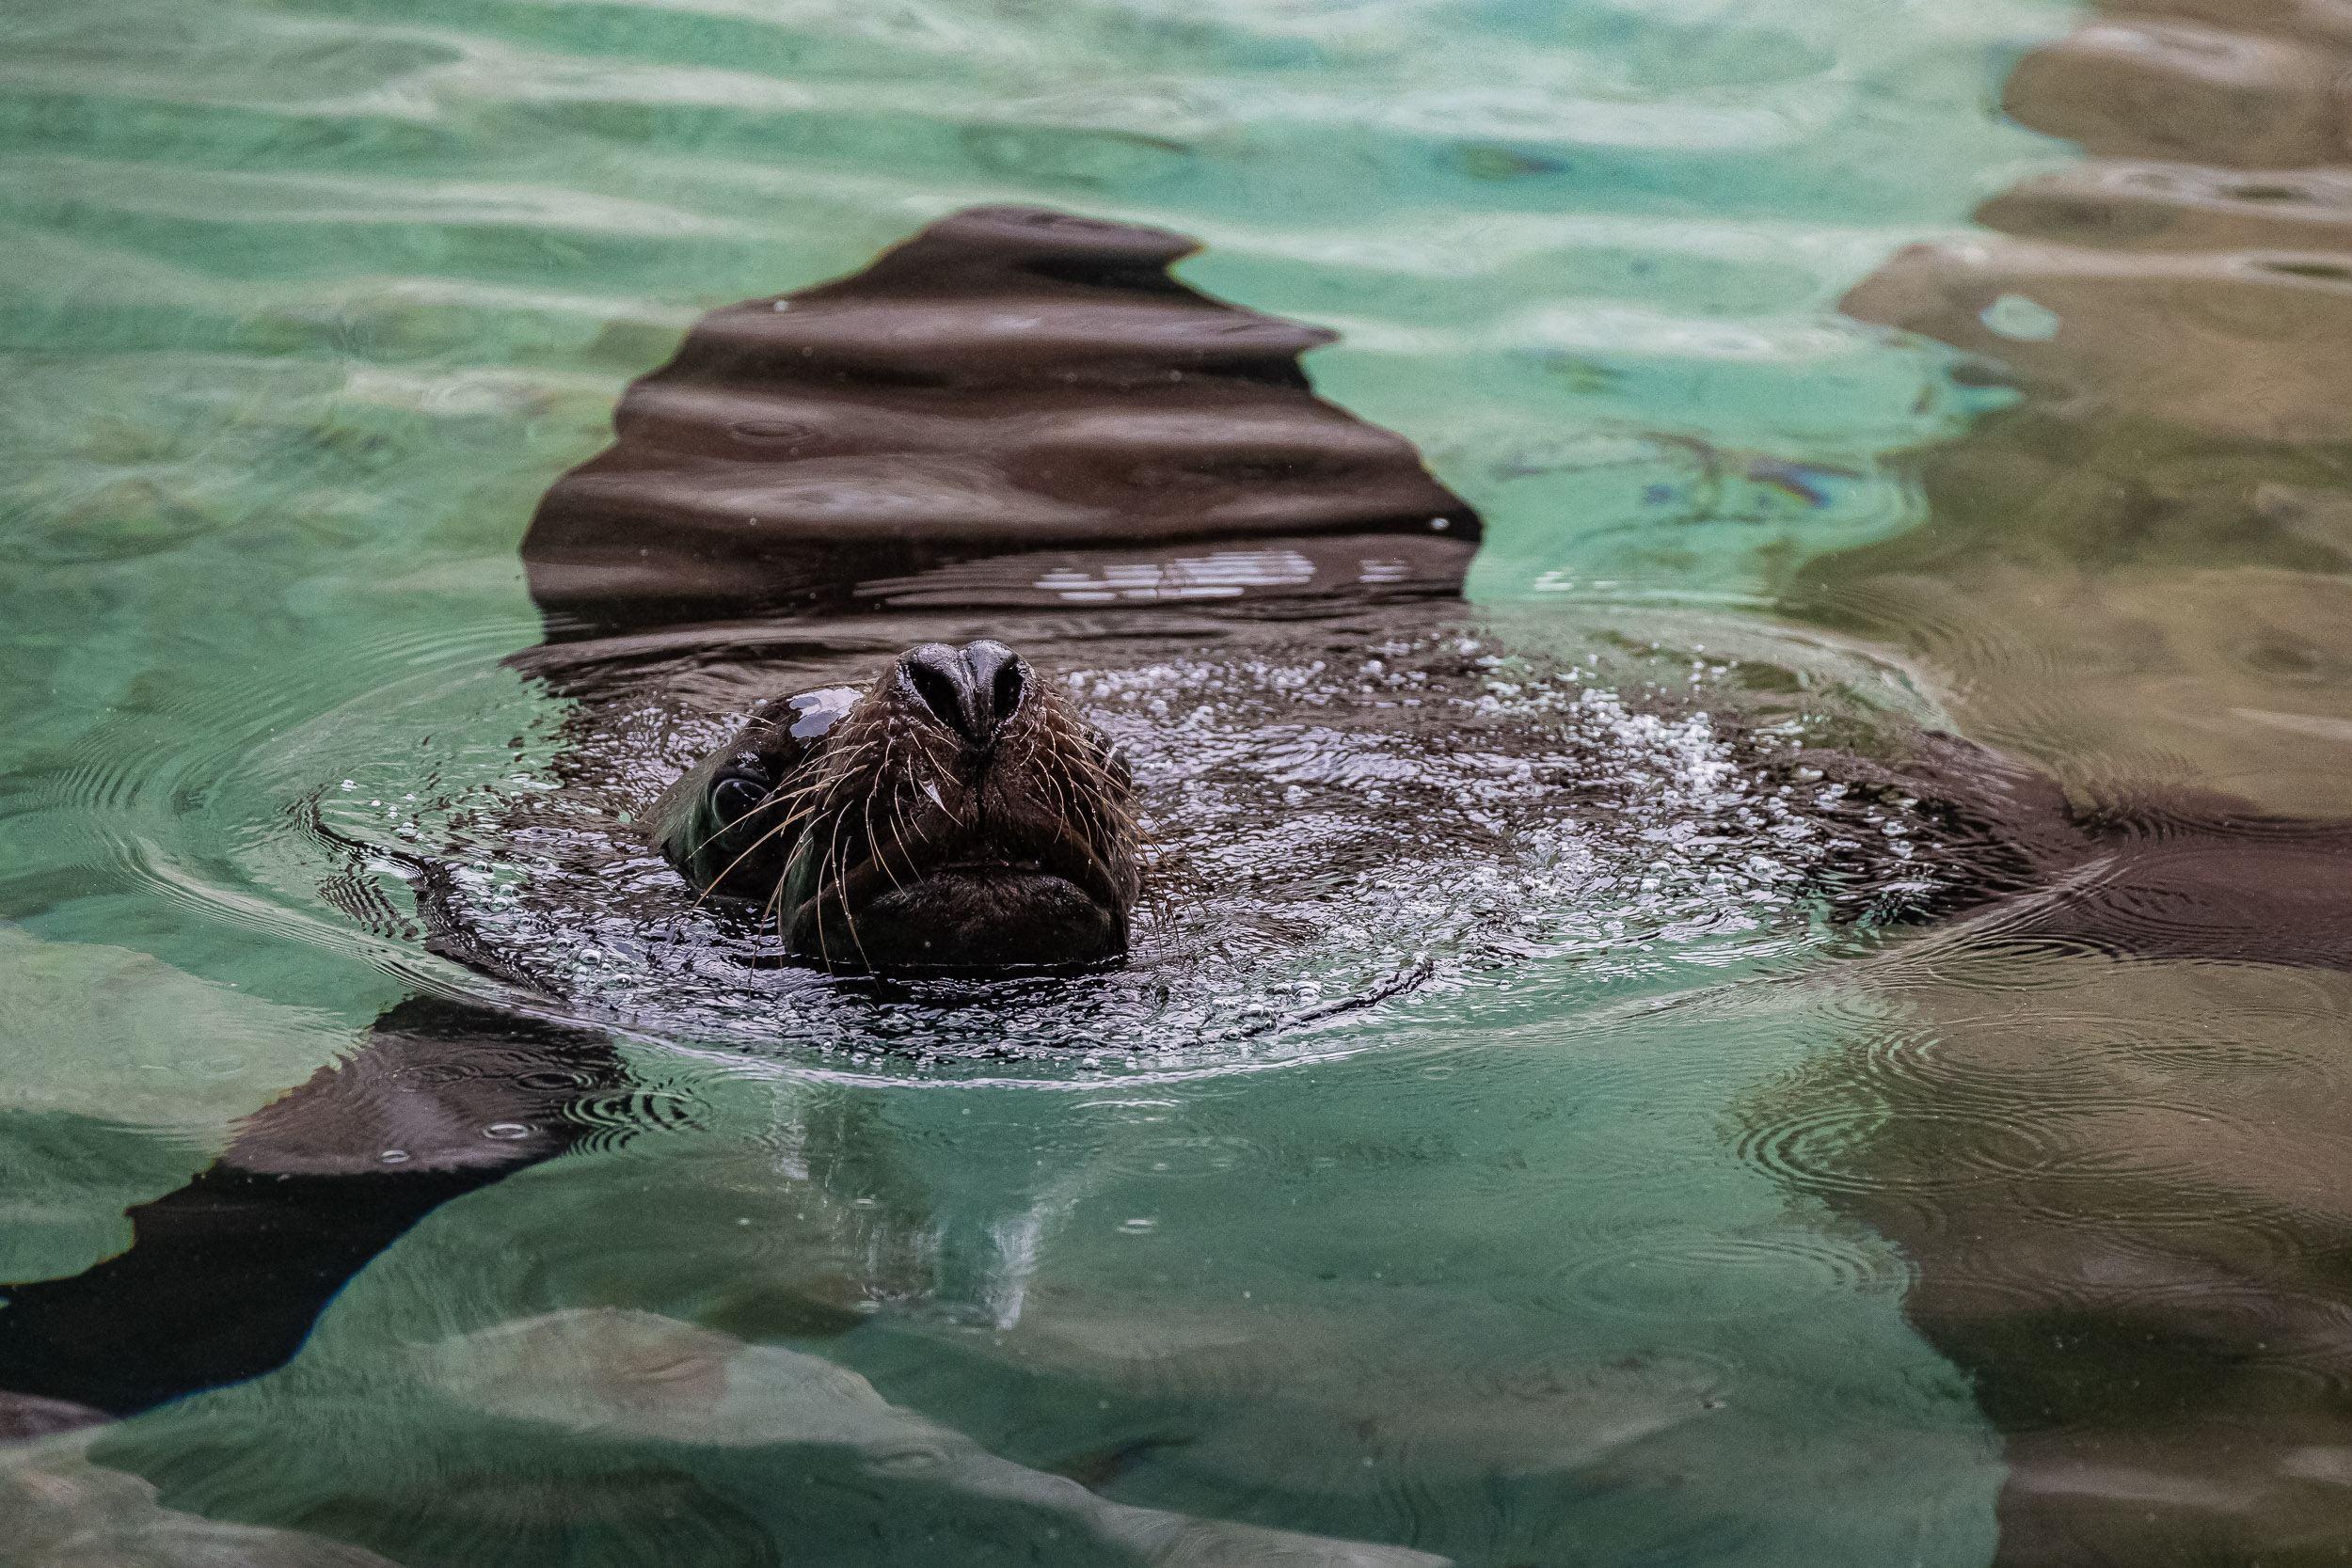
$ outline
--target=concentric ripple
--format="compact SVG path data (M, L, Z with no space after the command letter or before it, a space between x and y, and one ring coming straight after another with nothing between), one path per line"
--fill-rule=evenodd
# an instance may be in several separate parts
M290 905L289 925L330 917L401 949L433 948L474 972L443 983L517 986L539 1006L659 1038L866 1059L1065 1057L1111 1072L1298 1051L1367 1008L1397 1009L1565 986L1600 995L1781 962L1835 936L1821 921L1828 891L1857 904L1854 823L1870 833L1889 888L1928 887L1949 868L1905 859L1908 801L1847 818L1842 787L1806 784L1780 759L1798 734L1695 708L1688 685L1630 701L1597 683L1599 656L1515 655L1457 630L1368 642L1346 630L1268 639L1248 657L1173 643L1124 665L1086 664L1084 649L1031 651L1122 750L1136 776L1154 867L1132 960L1105 975L914 985L831 978L786 961L771 931L695 897L651 848L642 825L655 798L689 761L730 734L737 719L708 706L866 673L874 656L858 651L816 663L672 665L622 672L576 709L534 707L502 673L429 673L386 688L278 739L258 761L279 790L304 792L284 831L246 850L240 878L268 882Z
M1756 1314L1758 1299L1804 1300L1808 1292L1898 1291L1909 1278L1898 1256L1875 1236L1819 1233L1799 1237L1783 1232L1749 1238L1712 1232L1669 1233L1623 1237L1612 1244L1588 1249L1556 1277L1563 1309L1642 1318L1666 1316L1681 1321L1739 1319ZM1772 1289L1759 1289L1759 1281L1770 1279Z

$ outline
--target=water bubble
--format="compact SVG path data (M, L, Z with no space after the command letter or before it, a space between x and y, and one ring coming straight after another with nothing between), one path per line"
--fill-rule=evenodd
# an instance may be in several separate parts
M494 1140L512 1141L529 1137L532 1130L529 1125L514 1122L493 1123L484 1129L484 1135Z
M1486 655L1476 638L1285 648L1265 658L1170 657L1146 667L1070 671L1072 695L1095 703L1162 835L1232 902L1206 913L1177 903L1141 922L1134 961L1119 974L936 988L972 1005L943 1010L930 997L878 999L780 962L775 935L697 904L621 814L639 823L676 759L720 743L737 719L644 708L645 723L679 726L672 751L649 752L635 718L588 737L580 765L592 802L486 758L450 799L368 812L382 844L439 842L469 812L469 868L449 892L485 944L548 964L588 1008L767 1056L786 1038L828 1054L834 1069L965 1072L950 1063L1022 1060L1021 1076L1220 1070L1241 1053L1318 1051L1335 1025L1503 960L1540 983L1590 984L1561 967L1643 942L1671 958L1692 942L1804 942L1795 905L1827 843L1804 821L1820 776L1773 800L1794 769L1757 777L1733 732L1694 714L1650 714L1611 690L1563 684L1555 663L1486 655L1472 669L1416 667L1427 656ZM1323 721L1316 709L1352 710L1362 689L1490 714L1476 750L1439 744L1437 731ZM1213 1139L1156 1139L1120 1159L1130 1172L1160 1180L1212 1173L1264 1154ZM691 1124L692 1107L679 1095L598 1094L584 1114L620 1136ZM1919 832L1883 832L1867 830L1890 863ZM535 1137L537 1125L503 1124L480 1134L501 1142ZM372 878L401 877L411 857L372 861Z
M390 1164L404 1164L409 1161L411 1157L407 1151L400 1149L388 1149L381 1152L378 1156L380 1163Z
M1127 1234L1146 1234L1155 1230L1158 1223L1155 1219L1145 1217L1135 1217L1125 1221L1118 1227L1119 1230Z

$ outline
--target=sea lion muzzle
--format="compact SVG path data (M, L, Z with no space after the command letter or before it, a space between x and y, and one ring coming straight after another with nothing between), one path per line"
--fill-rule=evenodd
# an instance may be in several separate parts
M837 970L985 970L1096 965L1122 956L1140 883L1128 770L1110 744L1004 644L982 639L960 649L933 642L908 650L865 689L834 688L781 698L755 710L741 734L678 780L657 808L657 838L668 862L707 896L755 903L794 956Z

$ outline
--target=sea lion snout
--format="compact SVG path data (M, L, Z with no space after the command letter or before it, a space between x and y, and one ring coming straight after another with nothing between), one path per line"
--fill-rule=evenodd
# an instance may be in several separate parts
M1029 684L1025 663L1007 646L992 640L978 640L959 650L943 643L927 643L907 651L898 662L895 673L913 701L974 747L985 750L993 745L999 730L1019 710Z

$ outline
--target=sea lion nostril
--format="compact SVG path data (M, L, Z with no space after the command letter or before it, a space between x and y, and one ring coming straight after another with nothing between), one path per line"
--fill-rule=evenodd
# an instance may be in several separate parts
M914 694L934 716L973 745L986 747L993 741L997 731L1020 705L1025 681L1018 657L1001 643L982 640L959 650L941 644L927 644L910 651L899 661L904 677Z
M910 653L901 663L910 684L926 707L948 728L972 739L969 721L960 660L944 649L937 650L946 657L924 657L934 650L928 648Z
M990 733L1009 721L1020 705L1024 683L1020 658L1006 645L993 640L979 640L965 645L961 657L970 673L977 710L983 714Z

